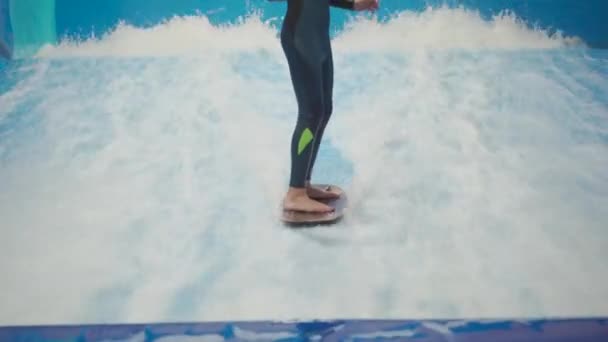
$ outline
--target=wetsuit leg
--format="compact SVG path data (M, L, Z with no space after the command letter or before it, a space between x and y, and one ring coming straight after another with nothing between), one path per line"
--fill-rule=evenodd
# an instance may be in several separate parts
M314 147L312 161L306 178L306 182L311 180L312 173L318 152L323 135L332 113L333 109L333 62L332 53L330 48L328 57L323 64L323 88L324 110L324 114L319 132L314 142Z
M327 0L289 0L287 14L284 21L281 36L281 43L288 62L290 74L298 106L298 116L291 143L291 167L290 186L303 188L312 165L321 139L322 132L327 123L326 112L325 85L327 81L323 73L328 69L325 63L330 56L329 25L329 4Z

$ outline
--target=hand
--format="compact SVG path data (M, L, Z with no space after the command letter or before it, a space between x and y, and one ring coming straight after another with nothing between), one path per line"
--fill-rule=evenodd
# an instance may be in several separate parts
M378 9L379 5L379 0L354 0L354 10L356 11L369 10L374 10Z

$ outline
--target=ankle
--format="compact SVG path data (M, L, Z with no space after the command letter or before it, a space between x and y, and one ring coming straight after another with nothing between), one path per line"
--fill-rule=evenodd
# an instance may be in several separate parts
M306 187L289 187L286 197L289 198L293 198L306 197L308 196L307 193Z

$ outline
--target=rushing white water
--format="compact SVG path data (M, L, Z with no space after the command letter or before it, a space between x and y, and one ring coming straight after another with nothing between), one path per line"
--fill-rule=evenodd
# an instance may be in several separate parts
M260 319L569 316L608 314L608 230L608 94L606 53L571 46L576 40L528 29L509 15L488 21L462 9L437 9L418 13L406 12L383 25L361 19L335 38L335 109L319 157L313 180L339 183L348 191L352 210L338 227L295 232L277 223L280 200L286 188L289 169L289 143L296 115L296 104L276 30L254 18L230 27L213 27L204 17L178 18L146 30L123 25L99 39L64 43L41 50L37 59L13 67L6 81L15 83L0 95L0 273L0 324Z

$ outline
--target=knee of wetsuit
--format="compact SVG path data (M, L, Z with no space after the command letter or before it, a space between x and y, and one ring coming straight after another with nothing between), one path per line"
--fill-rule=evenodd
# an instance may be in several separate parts
M326 114L326 110L324 107L323 101L320 99L312 99L312 93L306 100L302 102L302 104L299 109L299 115L302 119L309 120L317 120L323 118ZM309 88L308 92L313 92L313 90Z
M310 112L304 112L299 115L298 120L299 121L300 121L302 126L307 127L314 131L316 128L318 126L324 121L325 117L321 112L314 113Z

